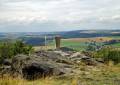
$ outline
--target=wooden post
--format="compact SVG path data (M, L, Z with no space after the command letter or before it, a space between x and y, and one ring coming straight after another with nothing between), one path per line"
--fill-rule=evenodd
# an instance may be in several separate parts
M47 36L45 36L45 50L47 50Z
M56 36L55 39L56 45L56 49L60 49L61 39L61 37L60 36Z

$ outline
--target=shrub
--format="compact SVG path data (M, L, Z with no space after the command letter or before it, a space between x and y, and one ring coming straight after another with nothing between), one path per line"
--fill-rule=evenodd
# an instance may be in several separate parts
M5 59L10 59L16 55L19 54L31 54L29 53L33 52L33 50L32 46L24 44L22 41L15 41L17 42L12 43L14 42L1 42L0 45L0 62L1 62Z
M32 46L31 45L27 45L25 44L21 41L16 41L13 46L14 46L13 49L14 47L13 51L14 49L14 55L19 54L28 54L32 52L33 50Z
M13 46L11 43L1 43L0 46L0 59L2 60L6 58L10 58L14 55Z
M93 53L93 57L98 58L103 58L105 62L112 61L114 61L115 65L116 64L120 63L120 49L115 48L111 47L106 47L102 49Z

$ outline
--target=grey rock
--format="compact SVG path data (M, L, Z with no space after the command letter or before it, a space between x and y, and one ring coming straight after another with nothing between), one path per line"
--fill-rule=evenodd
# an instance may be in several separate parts
M101 63L104 63L105 62L104 59L100 58L98 58L95 60Z
M12 62L12 60L10 59L4 59L2 63L3 65L7 65L10 66Z
M11 62L10 61L10 66L8 71L9 71L13 74L11 75L16 75L16 76L20 75L22 77L26 79L35 79L48 76L52 76L52 75L56 76L60 76L69 75L73 74L77 72L80 72L80 70L76 68L74 68L76 64L76 67L79 63L83 62L87 65L97 65L98 63L99 62L94 59L79 52L56 50L52 50L54 51L38 51L33 54L29 55L23 55L21 54L14 57L13 58ZM0 70L6 72L4 71L8 68L6 67L2 67L4 68L0 68Z
M0 69L0 76L4 75L5 74L9 74L11 71L11 66L1 66Z
M85 55L80 53L81 52L78 52L74 53L69 57L71 60L76 62L77 63L83 62L87 65L97 65L98 63L96 60L90 57L86 56Z
M63 68L58 68L61 66L58 66L55 62L44 60L40 57L38 56L33 55L31 56L21 55L17 55L17 56L13 58L12 63L12 70L17 73L23 76L24 78L29 79L34 79L40 77L44 77L54 75L60 75L64 74L64 70L60 70Z

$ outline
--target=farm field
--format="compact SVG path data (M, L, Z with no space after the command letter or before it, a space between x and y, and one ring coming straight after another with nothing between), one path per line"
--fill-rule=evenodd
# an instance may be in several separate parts
M100 45L104 43L102 42L106 42L107 40L107 42L114 39L119 39L119 36L115 37L102 37L88 38L77 38L63 39L61 41L61 46L64 47L68 47L78 51L82 51L86 49L88 41L89 42L95 41L97 45L98 44L99 45L100 43ZM51 46L49 47L54 47L55 49L55 41L53 41L47 45L49 46L47 47ZM114 43L116 44L111 44L111 46L120 46L120 43Z
M120 36L111 36L108 38L116 39L120 39Z
M109 46L120 47L120 43L114 43L116 44L112 44Z
M84 50L86 46L86 43L84 42L79 42L66 40L62 39L61 42L61 47L68 47L78 51ZM53 41L47 45L50 46L51 48L51 46L55 48L55 41ZM40 47L41 47L41 46L40 45Z
M93 38L73 38L67 39L63 39L64 41L68 41L81 42L89 42L93 41L98 42L103 42L112 40L114 38L108 37L97 37Z

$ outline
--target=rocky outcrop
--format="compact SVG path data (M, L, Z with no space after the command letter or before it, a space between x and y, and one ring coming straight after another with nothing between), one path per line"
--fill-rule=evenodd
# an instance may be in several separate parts
M7 62L9 61L6 61L6 64L9 64L9 69L12 73L12 75L17 75L15 74L22 76L20 77L24 77L26 79L34 79L42 77L51 76L51 75L58 76L70 75L80 71L81 70L75 71L77 70L75 66L78 66L79 62L80 64L81 62L86 64L87 65L94 65L94 66L98 64L98 62L94 59L88 56L84 56L86 55L79 53L81 52L69 51L58 50L55 50L51 51L40 51L33 53L35 54L29 55L21 55L23 54L15 56L10 63ZM7 69L8 69L7 67L5 68L3 68L5 73L6 68Z
M98 63L95 59L88 56L84 56L86 55L79 53L81 52L78 52L74 53L68 58L74 62L79 64L81 62L86 64L87 65L97 65Z
M39 56L33 55L29 56L23 55L17 55L17 56L13 58L12 62L12 66L10 67L12 67L12 71L16 72L18 74L22 75L24 78L29 79L35 79L35 78L48 76L55 75L59 75L64 74L64 72L61 67L60 69L59 67L56 63L51 61L51 60L46 59Z

